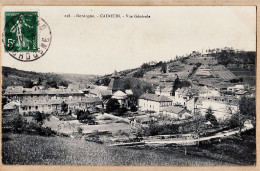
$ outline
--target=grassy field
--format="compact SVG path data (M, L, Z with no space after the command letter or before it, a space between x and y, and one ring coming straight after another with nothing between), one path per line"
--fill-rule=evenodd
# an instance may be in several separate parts
M11 134L3 134L2 149L2 160L3 164L40 165L119 165L196 165L200 165L204 166L211 165L250 165L254 164L255 154L251 154L255 146L244 140L238 140L234 139L226 140L223 143L214 145L212 147L208 146L202 147L187 147L187 155L184 154L184 147L149 147L145 146L131 147L111 147L81 140L73 139L62 137L45 137L33 135L17 134Z

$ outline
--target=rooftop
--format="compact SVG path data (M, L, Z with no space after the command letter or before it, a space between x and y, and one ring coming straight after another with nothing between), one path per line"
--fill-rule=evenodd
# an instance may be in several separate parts
M150 100L150 101L165 102L171 102L173 101L169 98L165 96L161 95L146 93L144 95L143 93L140 97L140 99Z

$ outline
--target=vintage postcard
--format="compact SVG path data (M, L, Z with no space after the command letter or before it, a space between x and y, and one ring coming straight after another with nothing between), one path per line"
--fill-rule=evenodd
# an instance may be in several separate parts
M3 165L69 165L100 166L256 166L256 6L109 6L3 6L1 20L2 47L1 51L2 71L2 137L1 144Z

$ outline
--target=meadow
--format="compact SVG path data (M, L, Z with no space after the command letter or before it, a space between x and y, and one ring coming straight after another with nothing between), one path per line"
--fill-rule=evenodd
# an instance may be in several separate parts
M113 147L86 141L82 139L73 139L66 137L46 137L35 135L18 134L4 133L2 136L2 160L3 164L22 165L145 165L176 166L185 165L194 166L199 165L203 166L224 165L255 165L255 137L243 139L234 137L229 138L220 143L207 146L190 146L186 147L186 156L185 153L185 147L163 147L153 146L117 147Z

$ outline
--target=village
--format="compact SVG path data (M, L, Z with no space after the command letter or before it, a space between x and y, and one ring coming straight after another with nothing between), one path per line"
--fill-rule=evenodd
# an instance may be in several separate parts
M26 88L16 85L7 87L4 91L3 96L7 99L7 103L3 107L3 116L8 116L16 114L20 114L27 119L28 122L33 122L36 114L48 114L48 120L43 122L42 127L47 127L60 134L68 136L72 138L85 138L86 140L114 145L133 144L141 144L146 143L155 144L166 143L188 145L198 144L199 141L207 142L219 141L221 137L238 133L239 127L230 127L228 123L232 116L239 112L239 103L242 98L255 98L255 87L244 82L236 76L228 69L224 65L218 64L216 55L224 51L233 52L232 48L208 50L203 53L194 51L190 54L184 57L180 57L160 68L150 69L141 79L151 82L154 88L151 92L145 92L138 97L134 95L135 90L129 89L122 87L122 77L119 72L115 71L111 74L109 85L96 85L91 83L82 88L75 85L61 86L57 88L49 88L39 85L35 85L31 88ZM247 118L240 127L240 131L253 128L253 121ZM155 62L150 62L150 68L158 64Z

